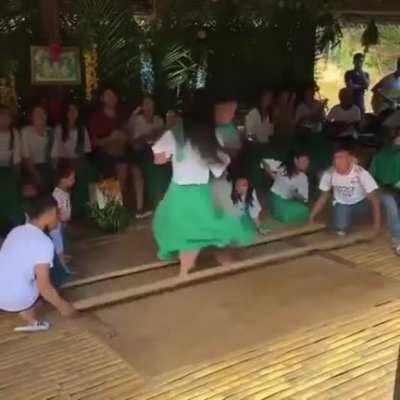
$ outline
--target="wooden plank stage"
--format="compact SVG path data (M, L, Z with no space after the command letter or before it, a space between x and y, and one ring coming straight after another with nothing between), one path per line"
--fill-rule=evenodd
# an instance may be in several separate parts
M396 389L396 378L399 359L400 327L400 301L394 301L369 310L364 313L344 317L319 326L295 333L271 343L264 344L238 352L222 359L187 368L161 378L157 378L147 383L147 388L133 398L139 400L228 400L244 399L253 400L303 399L323 400L332 399L343 400L368 399L392 400Z
M46 333L28 334L14 333L12 329L20 322L17 318L1 313L0 318L0 399L5 400L128 400L141 383L140 379L133 368L92 334L75 325L62 328L55 327Z

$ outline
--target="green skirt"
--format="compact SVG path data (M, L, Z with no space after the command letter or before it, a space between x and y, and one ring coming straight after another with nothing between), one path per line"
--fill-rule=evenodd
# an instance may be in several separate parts
M83 160L78 163L76 170L76 182L72 191L71 196L71 205L73 217L84 217L87 215L89 199L89 185L97 180L98 176L96 168L86 160Z
M298 224L308 222L310 213L308 207L298 201L294 200L285 199L271 192L271 216L275 219L281 222L289 224Z
M13 217L18 213L18 209L20 200L19 185L19 177L17 173L11 168L4 167L0 169L0 185L1 189L0 202L0 230L7 229L12 225Z
M164 198L160 203L156 211L153 222L154 235L159 248L159 259L168 260L178 257L181 252L199 251L204 248L213 247L223 248L229 246L244 246L252 244L256 238L256 230L247 220L224 214L215 207L211 189L208 184L198 185L179 185L171 183Z

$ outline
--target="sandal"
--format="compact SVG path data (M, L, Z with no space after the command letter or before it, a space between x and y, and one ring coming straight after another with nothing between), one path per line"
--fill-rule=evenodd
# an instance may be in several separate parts
M33 332L47 331L50 327L50 323L46 321L36 321L34 324L22 326L14 328L14 332L32 333Z

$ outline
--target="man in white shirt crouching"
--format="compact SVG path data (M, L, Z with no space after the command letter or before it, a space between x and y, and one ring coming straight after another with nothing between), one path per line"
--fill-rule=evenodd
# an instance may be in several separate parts
M345 235L350 229L352 224L356 218L364 218L371 214L372 208L373 224L373 232L378 233L381 223L381 213L379 200L377 194L378 185L369 173L365 169L358 165L352 153L352 149L347 145L339 144L335 150L333 156L333 166L327 171L322 176L319 187L321 194L314 206L310 215L310 222L313 223L315 219L325 206L329 199L332 192L333 198L333 213L331 222L332 228L338 235Z
M74 315L75 311L72 305L59 296L57 291L50 282L49 273L52 266L54 254L54 246L51 240L44 232L50 230L58 224L57 204L52 196L45 196L37 199L28 212L29 223L14 228L7 236L0 250L0 311L18 313L27 324L14 329L18 332L32 332L48 330L50 326L48 322L39 320L37 314L38 303L41 298L53 305L63 316L69 317Z

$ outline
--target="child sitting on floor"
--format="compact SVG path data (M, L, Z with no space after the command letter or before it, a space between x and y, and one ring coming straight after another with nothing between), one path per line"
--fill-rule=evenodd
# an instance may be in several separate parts
M51 269L53 265L54 247L50 239L43 231L51 229L58 223L57 212L57 204L50 195L36 199L28 211L29 222L12 230L8 235L0 251L0 310L13 313L18 313L27 324L14 329L18 332L33 332L47 330L50 326L48 322L39 320L37 314L37 308L40 297L50 303L64 316L72 316L75 311L72 305L62 299L52 284L49 277Z
M309 218L309 210L306 204L309 199L309 182L306 174L310 164L309 156L305 153L300 151L291 153L287 161L283 163L277 162L274 160L264 160L264 167L268 175L272 178L274 182L271 189L271 214L274 219L284 223L290 224L305 223Z
M259 230L261 225L260 216L262 209L254 189L246 178L240 176L234 183L232 187L232 192L231 197L235 208L237 209L239 216L241 216L242 220L245 224L254 225L255 229Z
M64 252L64 233L66 225L71 220L71 207L70 192L75 183L75 169L70 164L64 163L59 165L56 178L56 186L52 194L57 203L60 223L49 233L54 243L56 253L65 269L69 274L70 272L66 264L70 259L70 257L66 256Z

